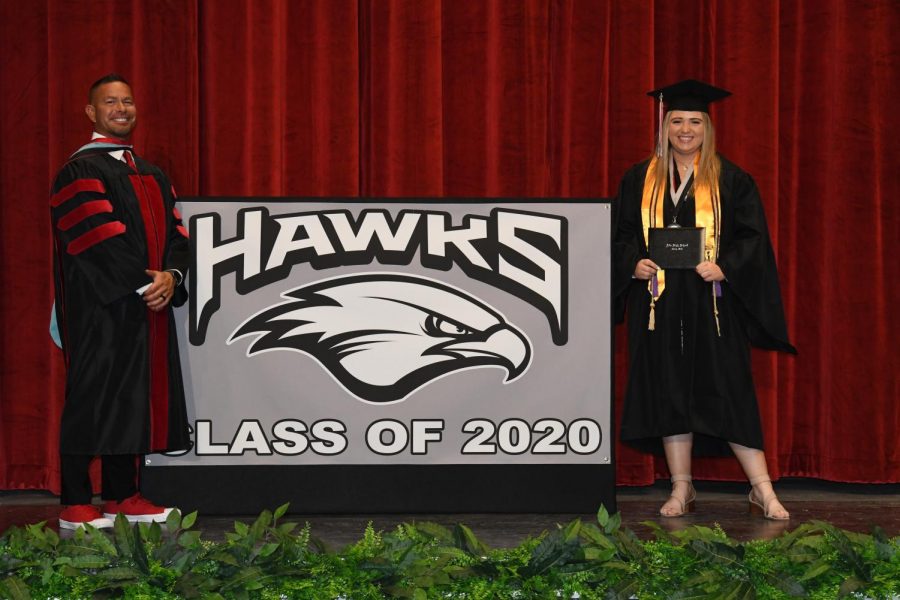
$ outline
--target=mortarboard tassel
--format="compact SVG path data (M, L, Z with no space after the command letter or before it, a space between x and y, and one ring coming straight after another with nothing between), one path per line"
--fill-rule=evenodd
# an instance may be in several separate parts
M658 108L658 137L656 151L657 157L662 157L663 151L663 123L664 119L663 100L663 94L660 92L658 99L659 103Z

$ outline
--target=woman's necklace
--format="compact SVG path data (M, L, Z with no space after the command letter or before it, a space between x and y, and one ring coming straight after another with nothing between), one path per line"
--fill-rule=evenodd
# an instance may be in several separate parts
M680 172L687 172L693 165L692 163L688 164L682 164L677 161L675 161L677 165L679 168Z

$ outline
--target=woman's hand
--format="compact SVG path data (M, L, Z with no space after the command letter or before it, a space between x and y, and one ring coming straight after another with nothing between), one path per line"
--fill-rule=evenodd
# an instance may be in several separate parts
M725 276L720 267L716 263L709 261L704 261L698 265L695 269L698 275L706 282L720 282L724 280Z
M645 258L640 260L637 264L634 271L634 277L643 280L650 280L660 268L651 260Z

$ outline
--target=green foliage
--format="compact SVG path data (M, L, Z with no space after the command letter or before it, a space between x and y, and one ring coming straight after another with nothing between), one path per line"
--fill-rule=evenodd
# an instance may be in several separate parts
M167 600L175 599L352 600L464 598L470 600L553 598L609 599L675 599L896 598L900 592L900 538L889 539L878 527L869 535L841 530L823 521L804 524L774 540L736 543L719 528L693 526L672 534L648 522L657 539L643 542L601 506L595 522L572 521L510 549L491 549L463 524L450 528L427 522L399 525L393 532L378 532L369 524L358 542L338 552L329 552L311 536L309 527L281 521L288 509L287 504L263 513L251 524L236 522L223 543L206 542L194 528L196 513L183 516L174 510L165 524L130 524L120 516L110 534L88 527L63 540L43 523L8 530L0 538L0 599L29 600L33 598Z

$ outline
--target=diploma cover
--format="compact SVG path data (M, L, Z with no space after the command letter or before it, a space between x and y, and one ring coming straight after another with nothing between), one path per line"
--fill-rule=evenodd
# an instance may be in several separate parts
M662 269L693 269L703 260L704 234L705 227L671 227L667 228L649 228L649 258Z

